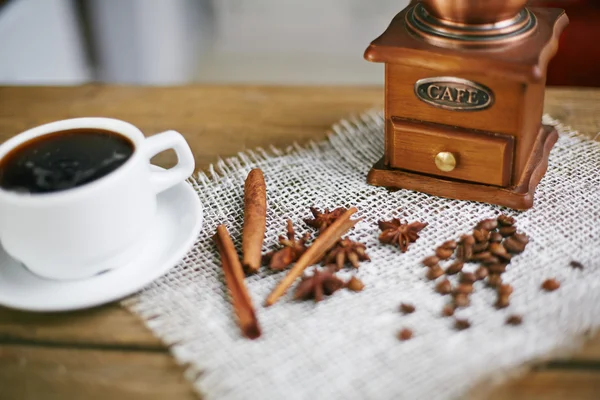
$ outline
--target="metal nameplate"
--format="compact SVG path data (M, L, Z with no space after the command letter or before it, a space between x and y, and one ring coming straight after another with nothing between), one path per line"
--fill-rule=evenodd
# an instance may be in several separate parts
M432 77L418 80L415 84L415 95L421 100L429 104L443 109L455 111L476 111L483 110L490 107L494 101L493 91L485 86L472 81L454 77Z

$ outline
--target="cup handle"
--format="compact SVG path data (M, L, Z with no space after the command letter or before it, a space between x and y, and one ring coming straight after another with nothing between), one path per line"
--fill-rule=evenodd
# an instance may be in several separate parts
M193 173L195 166L195 161L190 148L184 137L180 133L170 130L146 138L143 145L143 150L148 160L160 153L169 149L173 149L177 155L178 163L173 167L165 171L151 171L150 183L157 194L187 179Z

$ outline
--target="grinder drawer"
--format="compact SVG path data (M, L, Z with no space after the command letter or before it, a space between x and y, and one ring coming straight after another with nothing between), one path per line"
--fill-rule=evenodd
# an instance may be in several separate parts
M514 146L514 138L509 135L472 130L393 117L391 123L388 140L390 148L390 166L396 168L443 177L505 187L510 185L511 181L512 165Z

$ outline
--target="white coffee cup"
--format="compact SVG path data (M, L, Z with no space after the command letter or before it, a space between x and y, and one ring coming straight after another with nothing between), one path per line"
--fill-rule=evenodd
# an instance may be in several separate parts
M48 193L26 194L0 189L0 241L7 253L23 264L34 273L46 278L64 280L88 278L102 272L123 266L135 256L144 234L153 221L157 205L157 194L187 179L193 172L195 166L192 152L182 135L174 131L168 131L145 138L140 130L127 122L108 118L77 118L54 122L36 127L19 134L0 145L0 160L15 147L34 138L62 131L85 128L105 130L119 134L129 139L134 145L133 154L119 168L96 180L70 189ZM172 148L177 154L178 164L167 170L158 170L149 163L152 156Z

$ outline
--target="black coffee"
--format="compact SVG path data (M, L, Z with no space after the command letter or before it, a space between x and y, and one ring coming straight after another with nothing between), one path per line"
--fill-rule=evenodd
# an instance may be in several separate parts
M60 191L80 186L105 176L124 164L134 151L134 144L127 138L114 132L92 129L77 129L58 132L38 137L24 143L12 150L0 160L0 187L7 190L23 193L44 193Z

